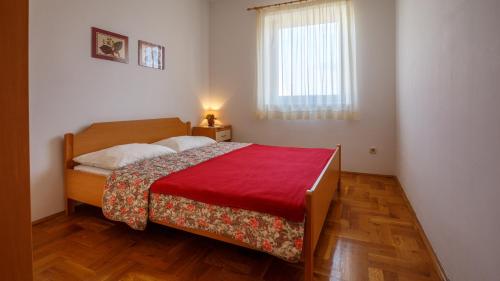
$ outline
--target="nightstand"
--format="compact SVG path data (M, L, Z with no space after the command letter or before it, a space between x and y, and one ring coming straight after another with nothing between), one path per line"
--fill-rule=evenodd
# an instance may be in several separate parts
M232 137L232 126L230 125L223 125L219 126L211 127L205 126L201 126L193 127L192 131L192 135L195 136L205 136L213 139L217 141L218 142L231 141Z

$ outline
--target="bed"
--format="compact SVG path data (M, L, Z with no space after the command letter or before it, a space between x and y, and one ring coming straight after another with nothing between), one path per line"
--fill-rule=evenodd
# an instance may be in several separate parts
M240 246L269 253L294 262L298 254L305 264L305 281L313 280L313 261L314 251L331 203L340 185L341 157L341 145L337 146L322 165L318 176L311 183L301 198L303 202L302 221L290 219L283 213L274 214L261 210L257 211L208 203L202 200L196 200L161 192L162 188L157 186L160 180L143 185L145 207L133 209L146 212L146 220L152 222ZM118 145L132 143L153 143L165 138L191 135L191 123L183 122L178 118L97 123L77 134L66 134L64 140L64 161L66 212L69 216L74 210L74 205L79 202L102 208L107 217L112 218L113 205L108 202L115 202L117 189L109 191L113 181L130 172L126 170L117 172L96 169L79 165L72 160L77 156ZM210 154L211 150L221 150L224 157L212 157L218 161L242 161L245 154L260 153L269 147L247 144L230 143L226 144L214 144L215 149L208 147L203 151L198 151L196 155ZM219 162L211 163L212 159L201 159L191 167L183 169L173 177L167 177L171 183L163 183L166 187L173 182L178 183L187 178L200 177L200 170L207 169L212 170L223 164ZM258 226L265 227L267 222L273 229L278 228L279 232L273 235L280 238L271 243L266 239L260 237L249 239L247 234ZM213 225L208 225L200 216L216 217L219 224L231 222L231 232L215 230ZM143 165L159 166L158 161L153 163L133 165L137 174L146 174ZM186 222L186 216L196 217L195 224ZM168 163L169 159L164 157L162 164ZM221 186L225 185L222 181L215 183ZM250 200L240 200L243 204ZM192 213L199 210L196 216ZM281 209L286 210L287 204Z

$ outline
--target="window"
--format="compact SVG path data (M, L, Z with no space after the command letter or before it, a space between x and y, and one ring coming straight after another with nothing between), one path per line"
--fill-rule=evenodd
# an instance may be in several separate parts
M354 27L350 0L317 0L299 4L295 4L261 10L258 15L258 86L257 91L258 113L261 118L298 119L324 119L328 118L343 119L355 119L357 114L355 62Z
M338 24L332 23L325 23L308 26L301 26L289 28L283 28L279 30L278 44L279 74L279 96L286 96L328 95L339 95L339 89L335 89L333 85L339 85L338 81L333 81L335 73L339 72L338 68L341 64L330 64L334 58L335 42L323 42L326 38L320 35L327 32L338 32ZM317 60L313 59L305 60L293 60L307 50L312 50L313 53L319 56ZM309 82L314 89L308 94L307 89L305 84ZM317 40L308 40L308 34L312 34ZM301 42L305 44L294 47L294 41ZM304 77L304 79L293 79L294 75L296 77ZM324 82L326 87L321 87ZM319 72L322 75L314 75Z

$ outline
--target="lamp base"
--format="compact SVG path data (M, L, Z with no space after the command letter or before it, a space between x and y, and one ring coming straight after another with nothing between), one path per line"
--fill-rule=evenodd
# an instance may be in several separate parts
M208 126L210 127L214 127L215 124L215 120L213 119L208 119Z

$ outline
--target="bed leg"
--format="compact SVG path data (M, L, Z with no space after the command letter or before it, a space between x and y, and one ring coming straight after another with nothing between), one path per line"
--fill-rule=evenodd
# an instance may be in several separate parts
M66 215L68 216L72 215L75 211L75 203L74 201L70 199L66 199L66 207L65 212L66 210Z
M314 261L313 235L313 231L312 222L313 222L311 206L311 195L309 192L306 197L306 211L305 232L303 253L304 263L304 281L313 281Z
M310 248L311 247L306 247L310 249L307 249L305 255L305 261L304 259L305 265L305 272L304 280L307 281L313 281L313 277L314 259L313 254Z
M342 175L342 145L338 144L337 143L337 148L339 155L339 176L337 184L337 190L334 197L337 198L340 196L341 189Z

